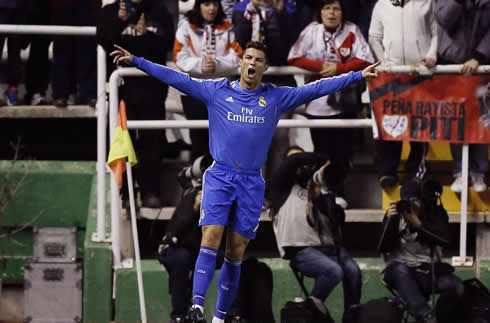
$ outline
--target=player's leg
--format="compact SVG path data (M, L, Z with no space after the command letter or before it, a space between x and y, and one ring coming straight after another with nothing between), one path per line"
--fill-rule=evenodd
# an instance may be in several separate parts
M231 307L236 295L239 285L241 264L245 250L250 240L255 238L259 223L264 195L264 181L259 172L250 174L239 174L237 179L236 196L236 207L230 216L227 234L225 257L225 261L218 277L218 299L213 323L222 323L227 312Z
M224 227L228 225L228 220L232 203L234 198L234 190L231 184L232 178L214 167L212 165L205 173L203 177L203 191L201 207L201 215L199 224L202 228L203 235L199 254L195 266L193 282L193 305L188 316L188 322L199 322L203 321L204 302L207 290L214 277L216 265L216 256L221 240L224 231Z
M214 277L216 266L217 249L219 248L224 229L224 225L206 225L202 227L203 236L202 237L201 246L195 267L193 281L193 289L192 293L193 297L192 301L193 305L190 315L197 321L201 320L204 309L204 303L207 290Z
M220 323L224 322L226 314L233 304L235 298L239 287L241 266L245 251L246 248L249 242L249 239L235 232L230 228L228 228L227 233L225 256L225 260L218 276L218 298L216 306L215 316L212 322L215 323Z

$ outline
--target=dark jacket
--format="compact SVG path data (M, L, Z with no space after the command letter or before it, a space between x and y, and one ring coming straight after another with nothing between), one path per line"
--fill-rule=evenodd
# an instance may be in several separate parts
M271 207L273 214L277 214L277 213L287 199L296 180L296 171L304 165L309 164L315 164L319 167L326 162L325 158L315 153L309 152L304 153L298 153L286 158L278 169L273 172L271 180Z
M144 0L137 14L144 13L147 28L147 32L143 35L136 35L130 32L127 28L130 23L136 24L137 19L130 19L124 22L118 18L119 1L108 5L100 9L97 24L97 42L102 45L108 54L114 50L114 43L126 49L134 55L147 59L155 63L165 65L167 58L167 53L172 49L175 33L172 18L168 13L165 6L162 2L154 0ZM151 77L126 77L120 91L122 97L130 104L152 104L159 101L163 104L167 94L168 86L165 84ZM115 66L109 57L108 70L108 78L115 67Z
M438 54L444 63L463 63L472 58L478 60L480 64L486 64L490 62L490 0L436 0L435 18L439 25Z
M280 12L274 10L269 22L264 25L265 35L265 43L267 47L267 56L269 64L275 66L283 66L287 65L287 58L290 48L294 43L300 31L296 22L295 16L296 10L295 6L290 1L285 0L284 9ZM244 17L245 9L250 0L244 0L237 3L233 9L232 20L234 28L236 40L238 41L242 48L245 48L246 43L250 41L252 36L252 27L251 22Z
M426 216L421 219L422 227L416 230L418 231L420 239L422 239L430 245L435 246L448 246L450 243L449 218L445 209L441 206L435 206L431 215L430 216ZM400 230L399 232L400 215L394 216L389 219L385 213L382 225L382 229L378 243L378 251L382 253L390 252L400 245Z
M201 229L198 225L199 221L199 211L194 211L193 207L196 196L199 191L198 189L194 189L182 197L181 200L175 209L173 214L168 224L167 224L165 236L168 238L177 237L177 245L188 248L197 252L199 249L201 241Z

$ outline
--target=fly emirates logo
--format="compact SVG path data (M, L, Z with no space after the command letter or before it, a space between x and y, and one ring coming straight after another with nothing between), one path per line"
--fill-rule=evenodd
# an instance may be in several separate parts
M230 121L242 123L258 124L262 124L266 121L264 116L259 116L253 115L253 109L244 107L242 107L241 110L241 114L237 114L230 111L227 112L227 119Z

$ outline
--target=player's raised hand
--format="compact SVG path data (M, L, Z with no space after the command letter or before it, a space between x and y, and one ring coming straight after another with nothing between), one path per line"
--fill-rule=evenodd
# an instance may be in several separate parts
M127 64L131 64L132 62L133 56L130 52L123 48L115 44L114 46L116 50L110 53L110 56L114 56L113 62L117 65L122 62L126 63Z
M362 74L363 79L374 78L378 76L378 72L376 69L377 66L380 65L381 62L379 61L375 63L371 65L370 65L364 69L363 68Z

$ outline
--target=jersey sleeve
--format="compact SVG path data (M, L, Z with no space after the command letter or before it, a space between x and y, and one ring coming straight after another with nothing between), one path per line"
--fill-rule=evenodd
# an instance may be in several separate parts
M216 90L217 81L213 80L204 80L191 78L188 74L178 72L168 67L158 64L153 63L142 58L133 55L133 59L132 63L139 69L145 72L159 80L177 89L178 90L199 100L206 104L211 101Z
M362 71L352 72L328 78L323 78L317 81L298 87L278 87L280 101L278 101L283 103L280 107L281 113L286 112L308 102L335 92L341 90L349 85L362 79Z

